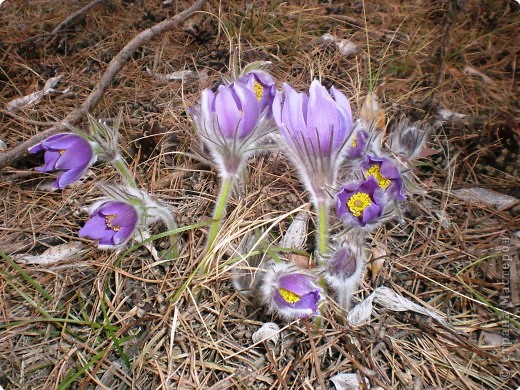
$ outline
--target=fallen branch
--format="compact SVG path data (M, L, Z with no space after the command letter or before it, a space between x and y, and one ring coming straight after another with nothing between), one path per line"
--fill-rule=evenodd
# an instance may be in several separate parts
M39 133L8 151L0 153L0 169L4 168L16 160L24 156L28 153L28 148L40 142L46 138L61 131L65 131L79 122L84 115L94 108L108 88L116 75L128 61L137 49L148 42L155 37L165 32L173 29L177 27L192 16L204 6L206 0L197 0L192 6L178 14L172 18L161 22L143 31L134 37L110 62L106 70L101 77L99 81L86 99L81 105L66 116L62 121L48 129Z

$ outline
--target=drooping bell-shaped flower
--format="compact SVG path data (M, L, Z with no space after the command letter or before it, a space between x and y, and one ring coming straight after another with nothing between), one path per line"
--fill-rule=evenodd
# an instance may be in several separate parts
M367 155L365 162L363 162L362 167L363 168L365 177L372 177L376 180L379 187L385 191L390 199L398 201L406 200L406 197L403 193L403 183L400 171L396 165L391 159L384 157L378 157L371 155Z
M29 149L29 153L36 153L44 150L44 166L35 169L41 172L61 171L53 185L56 188L62 189L68 185L80 179L95 161L96 157L91 143L84 138L74 133L60 133L50 137Z
M349 183L341 187L340 191L336 195L336 211L339 218L346 224L357 227L364 227L369 225L377 224L383 213L387 199L384 191L373 176L369 176L365 181Z
M311 277L302 271L300 271L294 266L283 263L278 263L269 267L263 279L261 288L262 298L263 302L268 306L271 311L288 321L296 319L309 317L318 314L318 304L321 298L321 289L316 285Z
M253 152L270 129L269 125L262 111L262 106L255 93L248 87L240 83L234 83L224 86L219 86L217 93L207 89L203 91L200 106L188 109L203 140L210 150L219 168L220 175L225 178L233 177L239 174L247 159Z
M256 98L260 103L260 108L261 112L267 109L266 114L271 115L271 107L276 91L274 78L268 73L262 70L255 70L249 72L238 79L237 82L246 86L255 93Z
M98 241L99 246L108 248L118 246L124 243L132 237L135 231L139 221L139 216L135 207L128 203L121 201L108 201L99 205L84 226L79 232L79 237L88 237Z
M273 116L280 131L279 140L298 170L307 189L311 193L313 204L324 203L328 198L326 189L335 185L336 173L345 156L345 147L352 132L353 124L350 104L345 95L333 87L329 91L315 79L310 86L309 95L297 92L288 85L284 83L285 95L285 101L278 92L273 102Z

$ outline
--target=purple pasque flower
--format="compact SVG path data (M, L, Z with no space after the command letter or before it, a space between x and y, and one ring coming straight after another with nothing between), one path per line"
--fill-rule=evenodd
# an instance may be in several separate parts
M53 187L62 189L68 185L78 180L82 177L89 167L96 159L91 143L84 138L74 133L60 133L50 137L29 149L29 153L36 153L41 151L45 151L44 158L45 165L35 169L41 172L48 172L57 170L62 171L58 176Z
M188 109L203 140L211 151L223 177L232 177L237 175L247 159L270 128L262 112L261 104L253 90L240 83L234 83L224 86L219 86L217 93L206 88L202 93L201 106Z
M339 218L345 223L359 227L363 227L377 223L383 213L385 204L387 201L384 190L379 185L374 177L370 176L364 181L360 183L356 182L344 185L336 195L336 211Z
M269 268L264 276L261 288L262 298L265 304L267 304L271 311L276 313L281 317L288 321L300 318L305 318L318 314L318 304L321 298L321 289L316 285L311 277L303 272L298 270L295 266L283 263L278 263L273 265Z
M353 128L352 115L350 104L344 94L332 87L330 92L315 79L311 84L308 95L304 93L298 93L288 85L284 83L285 99L282 103L282 95L278 91L272 104L273 116L280 131L279 141L285 146L290 157L299 171L303 181L313 198L315 204L324 202L328 199L326 191L327 187L334 186L337 169L344 159L344 150Z
M137 210L131 204L121 201L107 201L98 206L84 226L79 232L79 237L88 237L98 241L99 247L112 247L120 245L127 241L133 234L138 224L139 219Z
M365 177L372 177L376 180L379 187L385 191L390 199L401 201L406 199L406 197L403 193L403 184L401 174L395 163L388 158L382 157L378 157L371 155L367 155L365 162L361 163L363 168Z
M238 79L237 82L246 86L255 93L256 98L260 103L260 108L263 112L267 107L269 114L271 111L271 107L276 91L274 78L267 72L260 70L255 70L249 72Z

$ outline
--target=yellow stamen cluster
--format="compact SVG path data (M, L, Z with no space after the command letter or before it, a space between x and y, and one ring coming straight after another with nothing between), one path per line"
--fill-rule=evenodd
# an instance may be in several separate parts
M293 292L283 288L280 288L279 291L280 294L285 301L291 304L293 304L297 302L301 299L301 297Z
M380 171L380 166L378 165L374 165L370 167L366 173L366 177L373 176L377 182L380 188L385 189L385 190L390 186L391 182L392 181L388 179L383 176Z
M59 150L60 155L63 155L66 151L66 149L63 149Z
M262 99L264 91L264 87L257 81L255 81L253 87L258 101L260 101Z
M116 232L118 232L119 231L121 227L116 225L112 225L112 220L117 216L114 214L110 214L112 215L107 215L105 218L105 223L107 227L107 228L111 229Z
M352 195L347 202L348 207L353 216L358 217L362 216L364 211L371 203L370 197L367 193L359 192Z

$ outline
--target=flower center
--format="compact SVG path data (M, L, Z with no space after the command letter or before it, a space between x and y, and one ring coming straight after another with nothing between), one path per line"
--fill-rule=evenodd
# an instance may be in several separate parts
M107 227L108 228L116 232L118 232L119 231L121 227L116 225L112 225L112 220L117 216L114 214L110 214L112 215L107 215L105 218L105 223Z
M63 155L66 151L66 149L63 149L59 150L60 155Z
M253 86L254 92L256 95L258 101L260 101L262 99L264 91L264 87L257 81L255 81Z
M279 291L280 294L285 301L291 304L293 304L297 302L301 299L301 297L293 292L283 288L280 288Z
M367 193L359 192L352 195L348 200L347 205L349 209L353 216L358 217L362 216L365 209L372 203L370 197Z
M377 182L380 188L385 189L385 190L390 186L391 182L391 180L386 178L381 174L379 165L373 165L368 169L366 173L366 177L373 176L374 178Z

